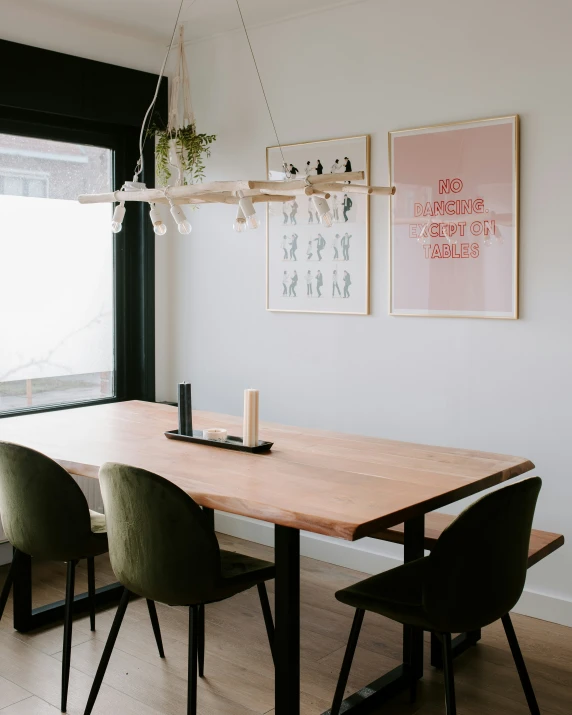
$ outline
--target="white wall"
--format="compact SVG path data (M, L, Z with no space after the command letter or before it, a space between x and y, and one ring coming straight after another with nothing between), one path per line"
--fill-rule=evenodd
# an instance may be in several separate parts
M572 434L572 285L570 281L572 246L569 216L572 162L572 101L570 87L572 5L566 0L511 0L462 3L451 0L368 1L252 30L252 39L282 143L369 133L372 137L372 181L387 183L387 131L395 129L517 113L522 117L521 320L513 321L388 317L388 201L378 196L372 203L372 315L368 317L283 314L265 312L265 230L238 236L232 231L233 209L206 206L192 216L192 237L165 236L158 272L158 319L167 341L159 345L158 399L174 398L177 380L193 380L195 407L240 414L242 389L254 385L262 390L261 412L264 419L404 440L510 453L531 458L545 481L535 526L565 534L571 542L572 482L569 451ZM196 43L189 49L193 94L200 130L219 134L208 168L208 179L257 178L265 175L265 146L276 144L243 34L232 33ZM531 571L523 610L572 624L572 551L566 547ZM396 554L385 544L383 553Z
M159 70L167 47L159 43L156 36L139 36L125 30L129 27L125 18L118 23L111 20L106 23L92 19L87 22L79 16L70 14L39 0L4 0L0 5L0 35L2 39L126 67L155 73Z

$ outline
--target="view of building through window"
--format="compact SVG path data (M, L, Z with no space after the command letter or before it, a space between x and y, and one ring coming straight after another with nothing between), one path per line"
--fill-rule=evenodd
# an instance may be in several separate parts
M84 401L114 396L114 346L113 243L110 229L111 209L110 204L83 206L77 203L78 194L112 191L113 152L108 149L5 134L0 134L0 214L2 221L0 232L0 412Z

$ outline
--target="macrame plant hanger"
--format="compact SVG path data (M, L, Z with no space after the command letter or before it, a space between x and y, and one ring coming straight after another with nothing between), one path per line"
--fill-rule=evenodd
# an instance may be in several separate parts
M185 48L184 33L184 25L180 25L179 42L175 77L171 81L167 129L168 133L172 134L177 130L190 125L195 128L196 124L195 117L192 105L189 74ZM184 182L183 161L175 139L170 139L169 164L177 171L174 186L181 186Z

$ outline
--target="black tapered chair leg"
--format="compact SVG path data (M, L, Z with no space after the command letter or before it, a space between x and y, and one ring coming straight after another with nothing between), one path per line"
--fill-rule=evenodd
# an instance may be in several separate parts
M189 606L189 623L188 664L188 692L187 715L197 715L197 670L198 648L199 621L200 617L199 612L200 606Z
M95 627L95 566L94 557L90 557L87 559L88 571L88 592L90 611L90 629L92 632L96 630Z
M18 551L14 549L13 557L11 565L8 571L8 573L0 595L0 619L1 621L5 608L11 589L13 582L15 568L15 564L18 557Z
M198 625L198 674L200 678L204 677L205 647L205 608L204 604L199 606Z
M409 680L409 689L410 703L413 704L417 702L418 680L415 673L413 658L414 651L413 642L415 635L415 631L412 627L406 630L408 630L411 641L409 649L410 659L407 665Z
M452 640L450 633L441 634L443 658L443 665L445 685L446 715L456 715L456 702L453 665Z
M93 709L117 638L127 607L129 600L130 593L128 589L124 589L103 653L95 677L84 713L84 715L90 715Z
M356 610L342 666L331 709L331 715L338 715L343 702L343 698L360 633L365 613L361 608Z
M61 705L61 712L66 712L67 708L67 700L71 660L72 629L73 625L73 610L75 579L75 568L77 561L68 561L67 568L66 592L65 605L63 645L62 672Z
M430 647L430 661L432 666L440 670L444 669L443 668L442 653L442 644L441 640L437 634L432 632L431 634Z
M162 641L162 637L155 602L147 598L147 604L151 622L154 634L160 657L164 659L165 655Z
M264 582L257 585L261 605L272 657L275 663L274 642L275 630L273 618L265 583Z
M531 715L540 715L540 711L534 691L518 641L509 613L502 618L502 621L509 644L527 701Z

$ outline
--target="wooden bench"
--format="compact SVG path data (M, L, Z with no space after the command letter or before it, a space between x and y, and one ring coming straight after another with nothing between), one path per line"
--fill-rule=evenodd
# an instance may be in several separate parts
M533 530L530 539L528 564L529 568L564 545L564 536L555 533ZM425 549L430 551L444 530L455 520L456 516L434 512L426 514L425 521ZM404 544L404 524L380 531L372 535L373 538L399 544Z
M528 559L528 569L564 545L564 535L533 529L530 541ZM436 542L445 529L455 520L456 516L434 512L425 515L425 541L424 546L426 550L431 551ZM453 652L455 658L472 646L476 645L482 636L480 631L461 634L453 639ZM404 523L396 526L375 533L370 537L376 539L404 545ZM443 665L440 644L432 633L431 642L431 663L434 667L442 669Z

